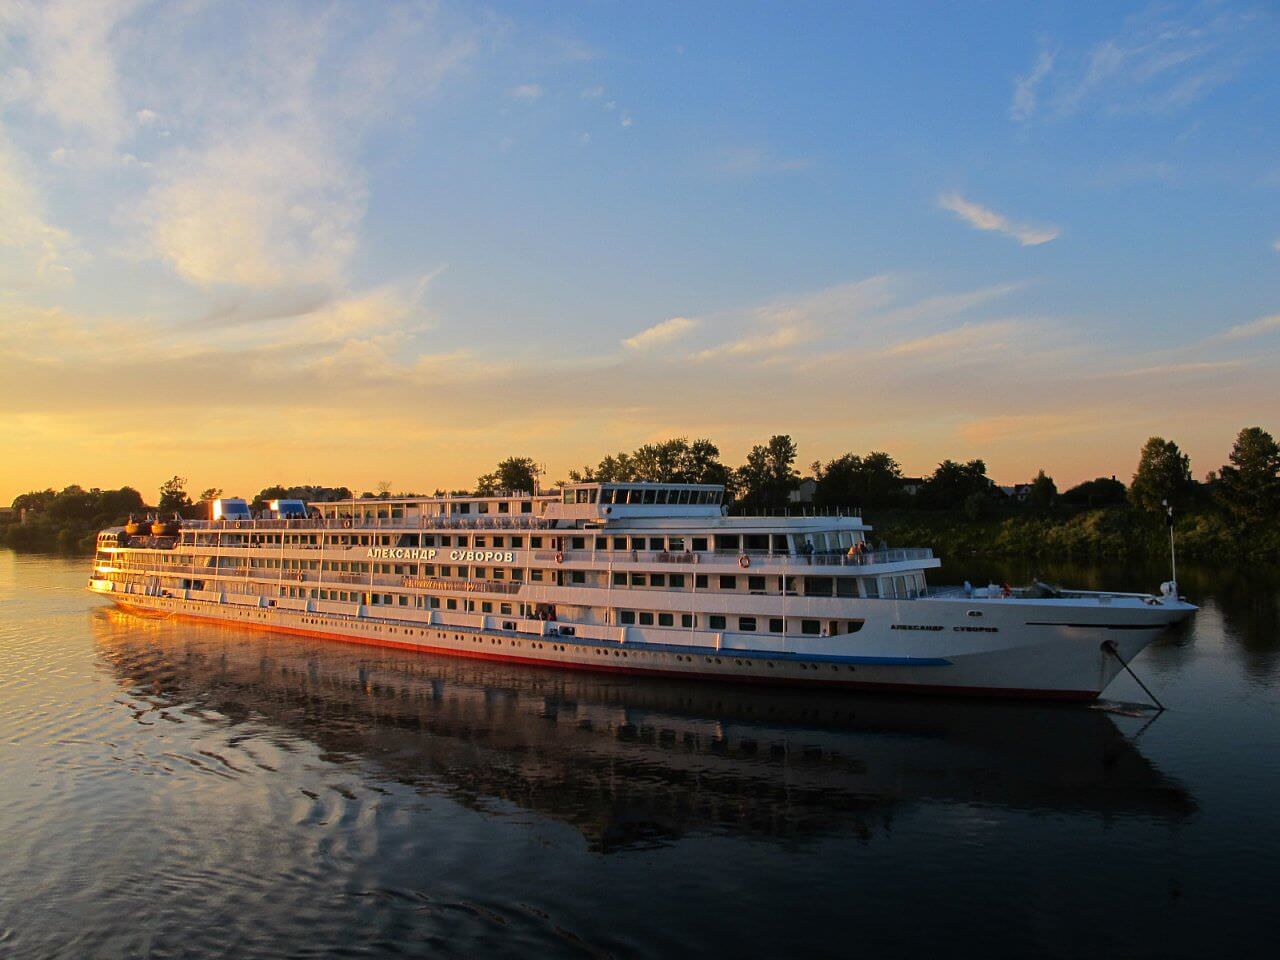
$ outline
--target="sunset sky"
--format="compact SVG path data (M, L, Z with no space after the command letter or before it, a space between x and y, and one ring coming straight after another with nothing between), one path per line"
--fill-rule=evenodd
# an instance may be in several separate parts
M669 436L712 437L732 465L773 432L796 437L802 461L884 448L917 474L944 458L984 457L998 482L1023 481L1043 466L1062 486L1101 474L1128 477L1149 434L1173 438L1191 454L1197 477L1223 463L1237 429L1254 423L1280 433L1280 9L1272 3L803 3L416 3L0 2L0 503L30 488L134 484L149 497L170 474L246 496L275 481L421 490L468 485L499 458L518 454L546 462L550 480L603 454Z

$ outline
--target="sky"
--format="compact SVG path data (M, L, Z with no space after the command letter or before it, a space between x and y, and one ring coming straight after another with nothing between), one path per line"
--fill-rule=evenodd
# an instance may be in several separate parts
M0 495L1 503L30 488L134 485L150 496L168 476L246 496L273 482L414 490L465 487L504 456L533 456L554 480L611 452L674 436L711 437L731 465L775 432L794 436L802 465L851 451L888 450L909 474L928 473L941 459L983 457L998 483L1022 482L1044 467L1063 486L1100 475L1129 478L1148 435L1176 440L1199 476L1223 464L1238 429L1255 424L1280 433L1280 8L1271 3L463 3L0 0Z

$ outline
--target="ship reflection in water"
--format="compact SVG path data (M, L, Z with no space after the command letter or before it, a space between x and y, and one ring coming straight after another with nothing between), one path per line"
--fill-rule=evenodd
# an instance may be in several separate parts
M1189 794L1146 760L1132 738L1143 722L1087 707L745 689L727 685L610 677L499 665L139 617L109 609L95 612L92 625L100 655L133 696L211 723L262 724L271 736L312 742L326 759L494 814L507 804L573 825L601 853L672 844L692 834L720 832L789 841L841 833L869 840L892 829L894 812L919 802L1178 821L1196 809Z

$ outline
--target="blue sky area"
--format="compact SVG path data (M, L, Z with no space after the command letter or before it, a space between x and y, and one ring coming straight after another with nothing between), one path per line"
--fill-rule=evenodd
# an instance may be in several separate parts
M534 455L556 476L608 452L671 435L713 436L732 463L775 430L794 434L804 460L883 447L917 473L946 457L984 456L1001 482L1021 481L1042 466L1065 482L1132 471L1142 440L1161 433L1186 447L1198 475L1221 464L1240 426L1280 427L1280 10L1268 3L535 4L0 2L0 441L19 454L0 468L0 495L60 482L151 485L178 471L200 486L255 489L274 480L424 488L464 484L502 455Z

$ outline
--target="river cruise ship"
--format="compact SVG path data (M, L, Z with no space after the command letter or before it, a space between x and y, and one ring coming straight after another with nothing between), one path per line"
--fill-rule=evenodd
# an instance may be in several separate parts
M878 546L860 515L728 516L720 485L633 483L572 483L552 493L361 499L306 504L279 500L255 518L242 499L215 500L209 521L135 522L100 532L89 586L125 609L444 654L568 668L721 680L1083 700L1095 698L1159 632L1197 609L1179 598L1171 581L1157 595L1001 586L936 588L927 575L941 564L929 549Z

